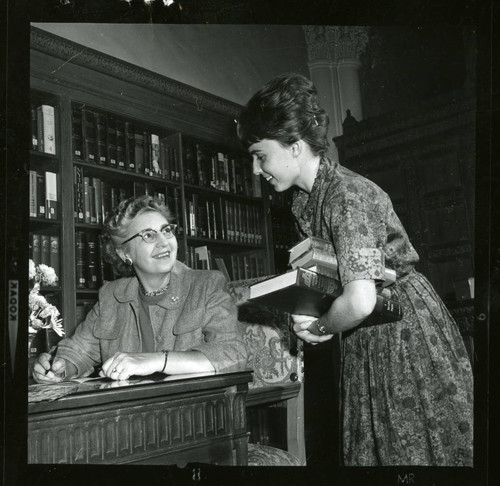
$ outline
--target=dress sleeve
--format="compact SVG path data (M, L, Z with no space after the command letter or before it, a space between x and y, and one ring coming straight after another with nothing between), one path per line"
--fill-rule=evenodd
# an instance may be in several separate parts
M385 205L383 196L374 189L366 184L353 182L347 184L330 200L331 204L325 205L330 213L325 216L330 222L331 239L335 248L338 261L340 278L343 285L355 280L367 279L380 280L384 277L384 245L386 232L385 227Z
M201 352L210 360L216 371L229 371L233 369L237 369L246 364L247 352L243 337L244 327L237 319L237 310L234 300L225 289L225 278L220 272L213 272L208 282L204 307L204 322L202 331L204 336L204 344L191 348Z

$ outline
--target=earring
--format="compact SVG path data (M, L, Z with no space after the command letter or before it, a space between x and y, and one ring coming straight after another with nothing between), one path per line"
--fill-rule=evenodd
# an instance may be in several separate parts
M129 266L132 266L133 263L131 258L128 256L126 256L125 259L125 264Z

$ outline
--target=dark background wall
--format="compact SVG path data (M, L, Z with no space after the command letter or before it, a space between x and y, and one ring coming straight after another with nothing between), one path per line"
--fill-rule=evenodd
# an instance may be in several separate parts
M261 85L272 77L283 72L293 71L309 75L307 48L301 25L208 25L68 23L36 23L34 25L83 45L103 52L243 105ZM428 27L401 27L371 26L368 44L361 58L360 76L364 117L369 118L410 106L431 98L460 88L473 82L474 36L470 28L442 26Z

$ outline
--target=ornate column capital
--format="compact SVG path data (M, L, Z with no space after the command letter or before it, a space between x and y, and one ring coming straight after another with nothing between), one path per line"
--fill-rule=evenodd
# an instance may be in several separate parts
M309 61L313 61L321 59L326 59L336 63L347 60L354 60L358 61L368 41L368 27L360 26L303 26L308 51Z
M336 63L341 61L352 60L359 61L360 57L368 42L368 27L360 26L334 26L328 28L328 36L329 50L331 55L331 59Z
M330 27L323 26L305 25L303 29L305 36L308 52L309 61L313 61L321 59L325 60L330 60L329 46L327 38L327 30Z

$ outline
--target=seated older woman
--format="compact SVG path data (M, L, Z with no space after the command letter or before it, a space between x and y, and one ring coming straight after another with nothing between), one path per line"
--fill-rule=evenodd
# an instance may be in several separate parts
M147 195L123 201L105 221L105 252L110 262L114 256L117 270L123 275L127 273L132 276L105 283L99 291L99 300L70 338L63 339L59 344L54 359L47 352L40 355L34 367L33 376L38 383L58 382L68 378L87 376L102 364L101 374L116 380L125 380L134 375L147 375L157 372L172 374L218 371L230 371L246 363L246 349L243 340L243 326L237 321L237 310L231 296L224 290L225 280L222 274L216 271L195 271L176 260L178 247L170 212L162 202Z

